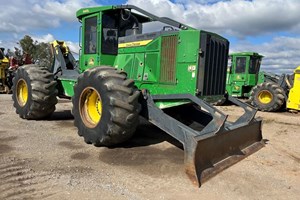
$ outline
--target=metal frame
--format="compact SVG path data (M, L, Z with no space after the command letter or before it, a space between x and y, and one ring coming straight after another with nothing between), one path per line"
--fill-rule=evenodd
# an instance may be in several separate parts
M231 97L228 100L240 106L244 109L245 113L233 123L227 121L228 116L204 101L196 97L189 94L159 95L151 95L144 89L143 94L144 99L142 116L150 122L164 131L182 143L184 148L184 156L185 170L188 176L194 184L200 187L203 182L242 159L260 149L263 145L261 131L261 119L255 119L256 109ZM203 118L207 117L213 119L200 131L195 130L175 119L160 109L155 104L155 100L188 100L207 111L205 115L198 116Z
M133 9L149 17L154 21L159 21L163 23L165 23L172 26L185 30L188 29L195 29L189 26L176 21L166 17L159 17L148 12L140 8L133 5L119 5L115 7L118 9Z

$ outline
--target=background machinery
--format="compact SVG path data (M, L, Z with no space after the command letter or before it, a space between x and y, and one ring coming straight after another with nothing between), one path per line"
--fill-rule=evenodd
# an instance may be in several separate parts
M273 73L265 72L260 72L260 67L263 56L255 52L241 52L239 53L234 53L230 55L231 60L231 64L229 68L227 73L226 88L228 95L236 97L249 98L248 102L258 109L262 111L276 111L283 107L288 100L288 96L290 89L293 85L293 75L284 74L278 75Z
M229 61L229 66L227 70L226 90L230 96L238 97L243 98L249 98L253 87L260 83L264 82L264 76L262 72L260 72L260 67L263 56L255 52L241 52L235 53L230 54Z
M17 47L13 53L9 48L5 56L4 52L5 48L0 48L0 93L11 93L12 83L13 85L12 80L14 76L14 72L16 71L18 67L22 65L31 63L30 57L27 53L22 55L20 50Z
M9 60L4 54L4 48L0 48L0 93L9 93L10 91L10 87L8 81L8 77L7 77L9 65Z
M286 108L292 111L300 111L300 66L298 66L294 71L294 79L292 87L290 90L288 97L287 103Z
M81 53L78 67L74 62L67 50L61 42L52 43L52 59L49 66L26 65L19 68L13 81L13 98L16 111L22 119L42 119L54 113L57 96L61 98L72 98L73 107L74 123L78 130L78 134L84 138L85 142L97 146L111 146L128 140L134 133L139 123L139 116L143 117L156 126L160 128L183 144L184 153L185 171L194 184L199 185L212 176L262 147L261 120L254 118L256 110L233 98L228 99L244 109L245 113L235 121L228 121L226 115L208 103L222 97L225 93L226 73L229 44L228 40L216 34L195 29L165 17L158 17L146 11L131 5L122 5L118 6L106 6L80 9L76 14L82 24L81 35ZM159 31L145 33L147 23L158 22L165 24Z

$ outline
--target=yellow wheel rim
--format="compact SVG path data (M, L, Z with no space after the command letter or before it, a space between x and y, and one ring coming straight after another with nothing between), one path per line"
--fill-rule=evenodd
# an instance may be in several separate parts
M258 94L258 98L261 103L266 104L270 103L272 101L273 97L272 93L268 92L270 91L264 90L262 91Z
M28 88L27 84L24 79L20 79L18 82L16 87L17 91L17 100L19 104L19 105L23 107L27 102L28 98Z
M99 94L94 88L89 87L85 89L84 89L80 96L79 106L81 117L84 123L87 127L93 128L100 122L102 115L102 102L101 98Z

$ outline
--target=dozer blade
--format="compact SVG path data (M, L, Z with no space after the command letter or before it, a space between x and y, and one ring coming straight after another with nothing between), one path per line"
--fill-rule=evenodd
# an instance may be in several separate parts
M157 126L182 143L184 148L184 154L185 170L187 175L194 184L200 187L202 183L225 169L258 150L264 146L261 130L261 119L255 119L256 110L246 104L241 102L236 99L229 97L229 100L244 109L244 114L238 118L235 122L229 122L225 114L198 98L188 94L184 95L156 95L152 96L148 94L143 94L147 104L146 112L142 113L150 122ZM192 103L161 110L154 104L155 100L176 100L189 99Z
M262 138L260 129L261 125L261 122L257 122L235 129L226 131L222 133L216 134L205 139L203 139L200 137L194 137L193 140L188 143L185 142L184 146L185 156L185 169L187 174L193 183L199 186L204 182L218 173L229 167L234 164L263 147Z

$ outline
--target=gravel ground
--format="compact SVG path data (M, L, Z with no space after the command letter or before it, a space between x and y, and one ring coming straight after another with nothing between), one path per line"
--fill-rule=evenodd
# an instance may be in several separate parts
M300 199L300 114L284 113L257 113L264 119L263 136L268 142L264 148L214 177L202 185L200 189L193 186L185 175L183 168L183 151L172 144L174 140L158 129L151 125L146 123L139 126L136 135L129 141L117 147L111 148L98 148L84 143L83 139L77 135L77 131L73 124L73 118L70 112L72 104L66 100L60 100L56 111L49 120L37 121L22 120L15 113L10 95L0 94L0 101L0 199L135 199L139 200L150 199L255 199ZM225 106L219 108L230 115L237 116L243 112L237 106Z

